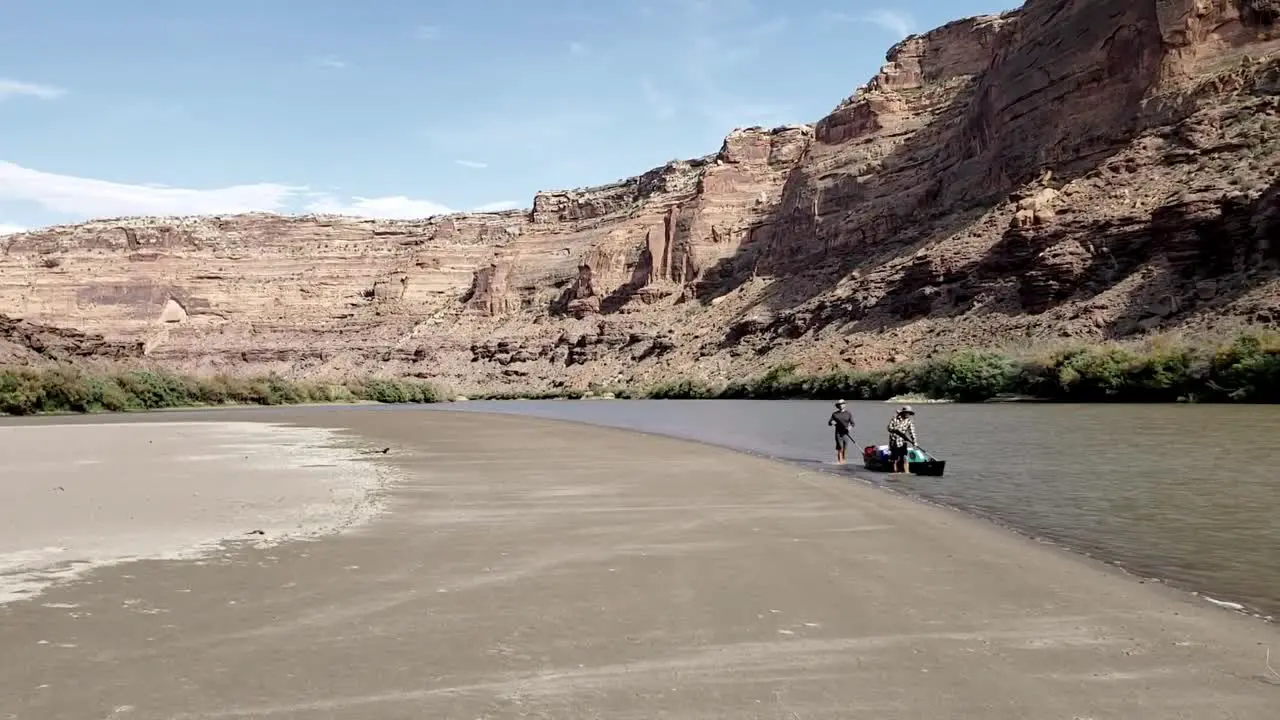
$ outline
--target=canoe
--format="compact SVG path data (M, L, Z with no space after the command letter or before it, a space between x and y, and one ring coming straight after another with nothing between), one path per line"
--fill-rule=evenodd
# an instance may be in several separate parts
M907 462L907 469L910 474L925 476L943 476L945 469L946 461L931 458L924 462ZM864 468L876 472L893 472L893 466L892 462L879 456L875 446L867 446L863 452L863 460Z

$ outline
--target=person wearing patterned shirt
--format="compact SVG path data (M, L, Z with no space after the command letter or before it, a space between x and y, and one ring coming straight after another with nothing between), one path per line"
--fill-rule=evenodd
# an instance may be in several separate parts
M890 455L894 473L907 472L908 468L908 463L907 459L909 448L917 444L917 439L913 420L914 412L910 406L902 406L887 427L890 437L889 441Z

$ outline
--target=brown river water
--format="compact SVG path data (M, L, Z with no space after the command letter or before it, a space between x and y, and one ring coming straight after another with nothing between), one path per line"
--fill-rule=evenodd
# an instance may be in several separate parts
M503 412L626 428L696 440L852 475L974 513L1118 565L1133 572L1280 618L1280 406L984 404L915 404L917 430L922 448L948 463L945 477L895 479L860 468L860 447L888 442L885 428L895 406L884 403L850 403L857 425L848 468L835 467L832 431L825 425L832 404L822 401L585 401L473 402L434 407L451 411Z

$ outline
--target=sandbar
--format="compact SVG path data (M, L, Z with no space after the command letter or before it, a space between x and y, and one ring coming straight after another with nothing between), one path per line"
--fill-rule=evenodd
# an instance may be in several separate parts
M143 558L177 558L203 555L227 540L251 540L267 543L331 532L367 519L377 511L378 491L387 481L387 468L367 463L332 430L248 422L212 422L82 423L0 427L0 603L27 597L54 582L99 566Z
M33 599L0 605L0 718L113 718L120 720L506 718L662 718L1090 720L1273 720L1280 705L1280 679L1266 653L1280 649L1278 628L955 512L845 479L694 442L530 418L404 409L281 410L237 414L237 419L348 429L391 452L377 460L403 477L387 489L385 511L356 529L299 543L225 547L213 561L153 560L102 568Z

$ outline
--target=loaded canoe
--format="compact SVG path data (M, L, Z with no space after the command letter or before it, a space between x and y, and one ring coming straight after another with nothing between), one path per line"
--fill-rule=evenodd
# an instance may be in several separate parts
M875 472L893 472L893 465L890 460L882 456L876 446L866 446L863 452L863 464L866 469ZM908 472L915 475L928 476L940 476L944 474L946 461L929 458L927 460L907 463Z

